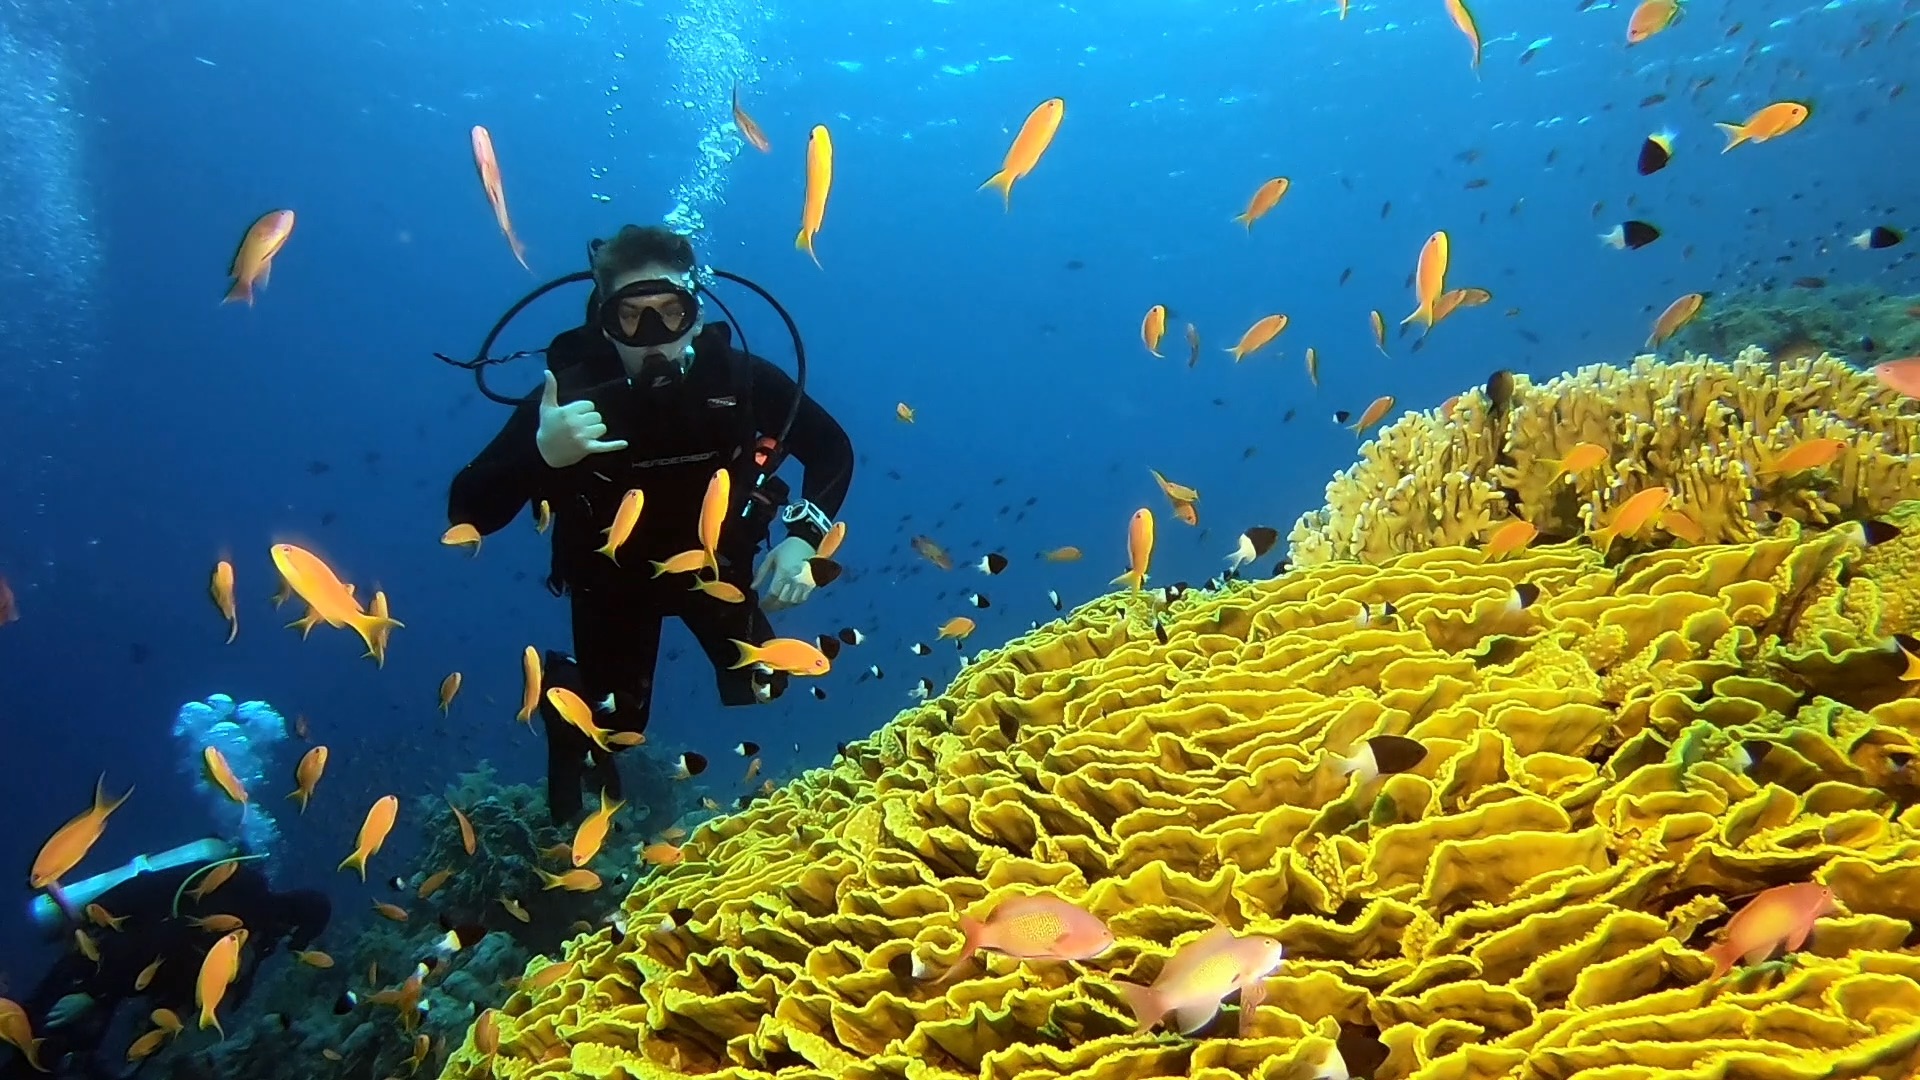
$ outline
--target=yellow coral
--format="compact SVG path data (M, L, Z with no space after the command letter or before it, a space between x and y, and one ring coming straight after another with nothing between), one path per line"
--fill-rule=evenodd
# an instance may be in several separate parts
M1907 399L1845 362L1825 355L1774 362L1750 348L1729 365L1695 355L1671 364L1641 356L1630 368L1596 365L1537 384L1516 376L1511 416L1493 424L1484 390L1463 396L1446 418L1435 412L1410 412L1362 448L1362 460L1328 483L1325 508L1302 515L1290 534L1292 560L1299 567L1337 560L1381 561L1397 554L1453 545L1481 546L1503 523L1517 516L1538 528L1544 540L1571 538L1595 526L1630 496L1653 485L1671 488L1673 505L1699 524L1708 543L1743 542L1772 534L1779 519L1817 526L1876 515L1920 493L1920 414ZM1759 476L1763 450L1777 455L1805 439L1839 437L1849 445L1838 460L1823 469ZM1579 476L1558 475L1558 462L1583 441L1606 449L1607 464Z
M605 931L570 942L571 978L513 996L501 1010L499 1054L454 1053L446 1077L773 1078L797 1080L1308 1077L1371 1046L1380 1080L1589 1080L1920 1075L1920 796L1909 771L1920 746L1920 709L1882 635L1914 628L1877 598L1915 593L1903 570L1920 554L1920 502L1896 509L1904 535L1868 552L1844 529L1652 553L1609 566L1587 547L1553 544L1490 564L1470 548L1438 548L1373 565L1331 564L1179 600L1165 611L1166 645L1144 627L1144 597L1107 597L970 664L949 692L903 714L846 758L694 833L685 863L652 873L627 899L624 937ZM1150 981L1173 950L1215 922L1280 938L1289 954L1243 1040L1224 1025L1194 1040L1136 1034L1112 981ZM1120 943L1090 964L1024 962L985 954L950 981L937 981L958 958L958 918L1035 891L1070 898L1108 921ZM1829 884L1842 905L1793 959L1714 980L1702 949L1742 898L1773 884L1812 879ZM1420 738L1429 752L1413 771L1368 781L1336 767L1363 740L1386 733ZM1521 582L1543 589L1524 611L1508 603Z

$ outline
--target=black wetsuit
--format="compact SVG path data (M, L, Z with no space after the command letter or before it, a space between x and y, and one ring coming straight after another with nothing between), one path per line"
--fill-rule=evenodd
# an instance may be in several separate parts
M230 879L200 901L182 895L179 918L171 915L174 897L183 881L204 863L141 874L107 891L96 900L112 917L127 919L121 931L89 925L84 928L100 949L99 965L78 952L70 926L61 936L65 952L22 1003L37 1037L45 1037L39 1061L57 1075L112 1077L126 1072L125 1046L109 1049L101 1046L122 1003L142 998L142 1011L170 1008L191 1028L197 1024L196 983L203 959L220 935L192 925L187 919L226 913L237 917L250 930L238 976L221 1003L220 1014L229 1031L237 1030L230 1019L234 1007L247 998L258 963L279 948L283 938L295 949L306 949L328 925L331 909L326 895L304 889L278 894L252 863L243 863ZM92 1007L64 1027L49 1028L48 1015L61 998L84 993L93 999ZM42 1077L16 1052L0 1069L5 1080ZM162 962L144 992L133 989L138 976L157 958ZM136 1028L142 1033L152 1026L142 1021Z
M639 732L646 728L663 618L676 615L689 628L716 669L720 700L730 706L756 703L755 677L749 669L731 669L740 655L729 639L760 643L774 635L750 585L755 555L788 491L772 477L754 500L756 440L777 435L798 392L794 381L776 365L733 347L726 323L708 324L694 341L694 359L685 374L649 369L629 381L617 351L596 328L580 327L557 336L546 351L561 403L591 398L608 429L605 440L627 440L627 450L593 455L566 469L549 468L537 452L538 398L523 402L488 446L453 479L449 500L449 522L470 524L485 536L506 526L526 507L545 499L553 513L551 591L571 594L573 659L549 652L546 684L568 686L594 707L602 728ZM803 397L784 449L804 465L801 496L830 517L838 514L851 478L854 454L843 428L810 397ZM570 820L581 807L582 783L619 795L618 777L605 756L542 700L549 740L549 809L556 823ZM688 573L655 577L651 563L698 547L698 516L713 472L724 465L730 472L732 500L719 541L720 578L742 590L747 601L733 605L694 590ZM597 551L625 493L634 487L645 492L639 523L614 560ZM789 524L788 533L818 545L821 530L805 521ZM784 692L786 676L777 673L763 684L772 696ZM610 693L616 706L611 713L597 711Z

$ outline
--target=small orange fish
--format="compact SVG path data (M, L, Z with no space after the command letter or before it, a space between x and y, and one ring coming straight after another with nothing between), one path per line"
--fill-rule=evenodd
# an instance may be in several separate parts
M1605 555L1615 539L1621 536L1634 537L1666 506L1672 494L1670 489L1660 486L1642 490L1623 502L1612 516L1608 525L1591 531L1589 535L1598 551Z
M293 954L296 960L301 964L318 969L331 969L335 964L334 959L327 953L315 950L296 950Z
M958 641L963 641L975 631L976 625L972 619L964 616L956 616L943 623L938 629L938 639L952 639Z
M1639 44L1671 27L1681 13L1679 0L1642 0L1630 16L1627 32L1627 44L1631 46Z
M1669 506L1659 517L1658 526L1675 537L1693 544L1706 544L1707 538L1704 529L1690 516L1676 508Z
M444 717L448 713L452 702L459 692L464 678L460 672L456 671L445 676L438 690L438 706Z
M1756 112L1742 124L1722 123L1715 124L1728 138L1728 143L1722 154L1745 142L1765 142L1790 132L1801 126L1810 115L1809 106L1798 102L1784 101L1768 105Z
M205 746L202 753L204 777L212 784L217 787L233 802L244 806L250 800L247 791L220 750L213 746Z
M1492 295L1488 290L1472 287L1447 290L1442 294L1436 306L1435 315L1435 323L1443 321L1450 315L1460 309L1484 305L1492 300Z
M1245 331L1236 345L1226 350L1233 356L1236 363L1267 345L1286 329L1290 318L1284 314L1273 314L1261 318Z
M601 878L591 870L580 868L572 869L558 876L536 868L535 872L543 882L545 890L562 889L573 892L584 892L595 891L601 888L603 883Z
M707 566L717 575L719 571L716 552L722 528L730 508L731 496L731 473L722 467L714 472L704 495L697 525L698 535L707 558Z
M1164 305L1156 304L1149 308L1144 317L1141 328L1141 338L1150 354L1157 358L1163 358L1163 354L1158 350L1166 328L1167 310Z
M242 928L244 924L240 918L230 914L221 913L199 918L188 918L189 924L199 929L214 933L225 934Z
M1804 946L1819 918L1838 912L1834 895L1828 887L1811 883L1775 886L1758 894L1729 921L1723 940L1705 951L1715 964L1713 976L1717 978L1728 973L1737 961L1750 964L1760 962L1778 951L1795 952Z
M1189 322L1185 328L1185 336L1189 349L1189 368L1191 369L1196 366L1201 354L1201 338L1196 326Z
M237 635L237 607L234 594L235 584L235 572L231 562L223 559L217 562L211 577L209 593L218 611L229 622L230 630L226 642L231 645Z
M609 801L603 789L598 809L586 817L577 828L566 858L575 868L585 866L599 853L610 830L614 815L625 806L625 802L618 800Z
M1450 17L1458 29L1468 40L1472 49L1471 66L1477 74L1482 54L1482 42L1475 18L1462 0L1445 0L1445 7Z
M1538 536L1537 528L1525 520L1515 519L1504 524L1493 532L1485 550L1485 557L1489 562L1523 550Z
M1140 508L1131 516L1128 534L1129 569L1114 580L1113 584L1127 584L1134 593L1140 592L1148 578L1149 565L1154 544L1154 521L1150 509Z
M97 903L89 903L84 910L85 917L91 924L104 929L110 929L117 932L123 932L127 917L115 917L103 906Z
M74 929L74 939L77 950L86 958L94 962L98 968L102 962L101 954L97 942L82 929ZM232 919L231 915L223 918ZM237 925L238 919L232 920Z
M904 402L896 403L895 416L901 423L913 424L916 420L916 411Z
M1370 327L1378 350L1385 356L1389 356L1385 343L1385 326L1384 317L1379 310L1375 309L1369 312Z
M384 616L368 615L354 597L352 586L343 583L326 563L310 552L291 544L272 545L271 555L284 580L319 617L333 627L349 626L359 634L371 650L375 649L377 638L384 653L384 631L404 625Z
M0 997L0 1041L13 1045L29 1065L40 1072L51 1072L39 1061L40 1047L45 1040L34 1038L30 1018L23 1007L11 999Z
M1194 502L1175 499L1171 501L1175 518L1189 526L1197 526L1199 521L1197 507Z
M964 959L983 949L1022 959L1065 961L1088 961L1104 955L1115 943L1115 935L1102 920L1074 904L1050 895L1012 897L998 904L983 921L961 915L959 925L964 939L959 956Z
M1835 461L1848 447L1847 441L1839 438L1809 438L1799 442L1777 457L1764 447L1757 449L1762 462L1755 471L1757 475L1786 474L1825 467Z
M276 210L263 215L249 227L233 259L229 272L233 282L222 303L244 300L251 308L254 302L254 289L256 285L263 287L268 284L273 260L284 246L294 228L295 216L292 210Z
M384 591L376 590L368 614L371 620L372 639L368 643L368 652L362 657L375 659L377 667L383 669L385 656L391 631L405 625L391 618L388 599Z
M1284 197L1290 188L1290 179L1284 176L1272 178L1262 183L1251 198L1246 210L1231 220L1243 224L1249 233L1254 222L1276 207Z
M640 518L644 505L644 492L637 487L626 491L617 509L613 521L603 532L607 542L596 552L606 556L617 565L617 551L630 537Z
M409 915L407 911L393 904L377 900L372 902L374 910L385 918L393 922L402 923L409 921Z
M817 266L821 266L814 247L815 238L822 227L833 175L833 151L830 133L825 126L815 126L811 131L807 149L806 166L806 182L802 223L796 241L796 248L807 253Z
M420 901L428 899L443 887L452 876L453 870L444 868L425 878L415 894Z
M1240 997L1240 1036L1247 1037L1254 1012L1266 998L1265 979L1280 967L1283 951L1279 941L1268 937L1237 937L1224 926L1218 926L1180 948L1167 960L1151 988L1119 981L1114 984L1135 1014L1138 1030L1144 1031L1171 1014L1184 1034L1194 1034L1213 1020L1225 998L1238 990Z
M521 706L515 718L528 725L538 709L543 687L542 655L534 646L528 645L523 652L523 697Z
M534 520L537 534L544 535L552 525L552 513L550 502L544 498L537 502L534 512Z
M762 645L756 645L736 639L729 640L739 650L739 659L729 667L736 669L755 664L762 664L775 670L795 675L815 677L827 674L831 667L829 659L812 643L790 638L774 638Z
M1417 321L1430 330L1436 322L1436 307L1445 291L1444 280L1450 261L1450 241L1446 231L1435 231L1424 244L1418 260L1415 277L1417 307L1407 318L1403 319L1401 325ZM1377 337L1384 338L1384 327L1377 331Z
M1704 305L1705 295L1697 292L1683 295L1671 303L1656 320L1652 333L1646 343L1647 348L1656 348L1668 340L1698 315Z
M1042 553L1042 558L1046 561L1056 563L1078 562L1082 557L1082 553L1079 548L1072 546L1063 546Z
M684 859L684 852L682 848L671 843L659 842L647 846L641 850L641 859L650 865L668 866L679 865Z
M745 602L745 594L743 590L728 582L716 580L697 579L689 591L698 591L726 603L739 604Z
M1876 365L1872 368L1872 373L1881 384L1908 398L1920 398L1920 355L1887 361Z
M1364 436L1364 432L1382 420L1395 405L1396 399L1391 395L1382 395L1369 404L1353 427L1357 437Z
M207 870L198 885L188 890L187 894L193 897L196 903L204 902L207 896L213 893L233 877L239 868L239 862L235 860L217 863Z
M530 923L530 916L519 902L511 898L501 897L499 901L505 910L514 918L524 924Z
M552 986L570 976L577 966L578 961L551 962L532 975L522 979L521 990L538 991Z
M1006 209L1010 210L1011 189L1015 182L1031 173L1052 141L1064 116L1064 99L1056 97L1044 101L1030 112L1004 159L1002 169L982 184L980 190L991 187L1001 192Z
M828 529L815 553L816 558L831 559L838 551L845 541L848 529L845 521L836 521Z
M1200 495L1196 490L1185 485L1169 481L1156 470L1149 469L1150 472L1163 492L1174 503L1184 502L1193 503L1199 501Z
M105 798L104 772L97 782L92 807L73 818L59 829L47 840L33 862L29 876L29 886L37 890L57 881L78 865L102 836L108 819L132 795L132 789L115 801Z
M322 744L309 749L296 766L296 789L288 794L287 798L298 800L301 814L304 814L315 788L322 777L329 758L329 749Z
M448 804L457 824L460 833L463 848L469 856L473 856L477 850L477 839L475 831L469 819L458 807L453 805L449 799Z
M740 103L739 85L736 81L732 94L732 119L744 139L757 150L763 153L771 153L771 145L760 126L745 112Z
M546 689L546 698L565 721L585 735L601 750L611 752L611 747L606 741L610 731L599 726L594 720L592 709L570 688L563 686L553 686Z
M1557 461L1547 459L1543 463L1554 466L1555 472L1549 483L1553 483L1563 476L1574 477L1586 472L1606 462L1608 458L1608 452L1605 448L1595 444L1583 442L1577 444L1562 458Z
M224 1041L224 1031L217 1018L217 1007L238 975L240 951L249 933L244 929L238 929L222 937L209 951L203 961L196 983L196 1002L200 1008L199 1026L201 1030L211 1027L218 1031Z
M380 851L396 820L399 804L397 796L387 795L377 800L369 810L358 833L356 849L338 865L337 870L356 869L364 882L367 876L366 863L369 858Z
M525 258L525 248L515 234L508 212L500 168L489 131L484 126L474 125L470 132L473 159L486 196L501 231L508 241L513 255L523 268L530 269Z
M500 1035L496 1009L488 1008L480 1013L474 1023L473 1032L475 1050L485 1057L491 1058L498 1053Z
M470 550L470 555L477 555L482 545L483 538L475 526L463 523L454 525L445 531L439 541L445 546L464 546Z
M159 1050L169 1037L167 1031L155 1029L146 1033L129 1045L126 1055L127 1062L133 1063L141 1061Z
M1320 386L1318 356L1316 350L1310 346L1305 350L1305 364L1311 383L1316 389Z

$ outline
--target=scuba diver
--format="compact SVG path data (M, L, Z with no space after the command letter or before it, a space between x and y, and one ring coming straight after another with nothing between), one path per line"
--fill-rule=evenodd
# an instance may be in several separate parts
M663 227L626 225L611 239L590 244L591 270L545 285L505 315L472 363L442 358L475 370L483 393L517 407L500 432L450 484L448 521L491 535L531 505L552 516L551 592L570 595L573 653L546 652L543 686L571 688L596 711L594 722L609 731L641 733L647 726L663 618L676 615L689 628L715 668L721 702L730 706L765 702L784 693L787 675L732 667L742 657L732 640L761 645L773 632L755 590L766 587L766 611L803 603L815 585L807 566L845 499L854 464L850 440L838 422L805 393L805 351L790 317L764 290L736 274L712 273L750 288L772 304L794 337L798 381L734 340L737 322L697 278L695 254L688 239ZM484 384L485 353L507 320L547 288L592 277L586 324L560 333L544 351L547 367L541 391L518 400L494 394ZM621 797L612 757L562 718L543 694L540 705L549 745L548 798L552 820L561 825L580 813L583 789ZM717 545L718 581L740 590L738 603L690 586L686 573L656 573L653 564L700 546L698 522L711 477L722 467L729 472L732 496ZM613 558L599 551L629 489L644 492L638 523ZM774 474L789 452L805 466L798 500ZM753 570L753 559L777 516L787 531ZM701 297L713 300L728 321L705 321Z
M222 840L205 838L155 855L141 855L124 866L33 898L28 915L50 940L62 940L68 948L21 1003L41 1044L33 1060L16 1051L0 1068L3 1080L42 1076L119 1077L127 1068L123 1052L101 1052L117 1013L127 1000L144 999L142 1011L169 1008L191 1025L195 1014L196 981L204 958L218 936L190 920L216 914L235 916L249 930L238 975L222 1002L223 1012L246 999L259 963L286 942L295 950L306 950L328 925L332 908L325 894L304 890L276 893L253 861ZM233 867L232 876L197 900L188 891L228 864ZM86 934L98 952L98 962L79 951L77 932ZM119 928L97 924L108 918Z

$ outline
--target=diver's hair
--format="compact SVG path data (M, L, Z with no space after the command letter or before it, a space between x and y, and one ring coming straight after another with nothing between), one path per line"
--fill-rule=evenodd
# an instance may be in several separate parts
M609 289L611 280L619 275L645 266L663 265L680 274L690 273L695 266L695 255L691 244L686 237L661 226L639 226L628 224L597 248L592 257L592 270L597 284L603 292Z

